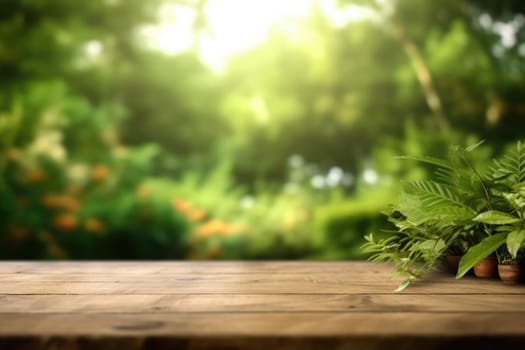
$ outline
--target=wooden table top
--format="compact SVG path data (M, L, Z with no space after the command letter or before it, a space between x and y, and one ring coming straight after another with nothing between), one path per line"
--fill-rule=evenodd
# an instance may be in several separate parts
M177 348L201 349L222 346L229 349L246 348L332 348L345 349L358 344L362 348L384 348L385 342L397 341L417 345L419 341L456 341L483 339L485 344L508 342L512 346L525 344L525 285L506 285L498 280L480 279L470 276L458 281L444 273L432 273L426 280L414 283L401 293L393 293L399 281L391 279L392 266L360 262L0 262L0 339L0 348L49 347L49 342L58 342L68 348L92 348L94 342L128 341L126 348L165 348L166 344L175 344Z

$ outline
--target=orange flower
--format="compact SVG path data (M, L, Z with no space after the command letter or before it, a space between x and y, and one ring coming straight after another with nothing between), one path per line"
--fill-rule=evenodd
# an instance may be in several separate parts
M80 208L80 204L78 200L76 198L72 197L63 197L62 202L62 207L66 210L70 211L71 212L75 212L79 210Z
M105 180L108 176L109 174L109 170L107 166L100 164L93 166L91 173L91 176L93 180L97 181L101 181Z
M41 198L41 202L45 207L50 208L61 208L73 212L78 211L80 207L80 204L77 199L73 197L48 193Z
M201 225L196 231L196 236L204 237L214 235L228 235L237 231L236 226L225 222L220 220L213 220L208 222Z
M30 232L29 228L23 227L12 227L9 231L9 238L13 241L19 241L23 240L29 236Z
M73 215L67 213L63 213L58 215L53 219L53 226L63 231L70 231L74 230L77 226L77 218Z
M198 208L193 208L187 213L187 217L192 221L199 221L205 218L206 214L207 213L203 210Z
M92 233L99 234L104 232L105 231L105 227L103 223L99 219L95 218L89 218L85 221L84 226L85 230Z
M201 237L205 237L211 235L215 234L214 233L210 228L208 224L204 224L197 228L197 229L195 232L196 236Z
M188 211L192 207L191 203L188 202L183 199L174 199L171 203L172 207L176 210L182 213L184 213Z

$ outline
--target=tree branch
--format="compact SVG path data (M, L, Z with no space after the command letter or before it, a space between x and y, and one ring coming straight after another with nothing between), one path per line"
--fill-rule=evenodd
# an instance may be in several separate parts
M433 115L437 125L443 130L450 130L450 124L444 112L441 100L434 86L430 71L426 64L424 59L415 43L407 36L405 31L400 24L393 24L392 27L394 35L402 45L409 58L416 73L417 78L423 90L427 104Z

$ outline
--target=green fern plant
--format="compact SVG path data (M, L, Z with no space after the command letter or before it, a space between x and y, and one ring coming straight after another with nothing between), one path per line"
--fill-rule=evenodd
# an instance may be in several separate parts
M404 185L404 194L417 198L417 208L405 206L404 210L409 217L419 214L420 217L423 212L424 216L419 219L419 223L428 222L434 222L439 225L441 223L446 226L451 222L456 223L462 223L471 219L475 216L476 210L471 207L460 194L456 192L455 188L449 185L440 183L433 181L416 181Z
M436 168L435 180L413 181L404 184L398 204L387 213L388 219L396 226L397 230L389 232L387 238L375 240L372 234L367 236L363 249L371 254L370 261L392 261L396 266L396 274L406 277L396 291L405 289L413 280L424 277L426 272L433 268L448 251L456 249L464 249L465 243L469 243L476 239L471 233L481 231L484 223L474 220L480 212L493 209L493 200L487 184L488 180L479 173L470 163L468 154L476 149L481 143L466 148L452 147L446 160L430 157L400 157L429 164Z
M525 144L520 141L518 141L515 146L505 153L501 159L495 159L493 167L491 168L492 172L492 177L495 181L497 183L505 185L510 189L515 185L525 182Z
M525 144L519 141L499 159L494 159L490 174L490 190L493 204L490 210L480 212L473 220L483 224L488 235L476 245L470 248L460 261L457 278L461 278L468 270L482 259L495 252L499 262L504 263L517 260L519 254L525 243Z
M396 292L404 289L413 281L419 278L423 278L426 272L432 268L439 260L441 256L446 249L448 244L447 239L451 237L448 232L437 230L429 224L415 224L407 221L407 218L398 211L392 208L390 211L385 213L390 221L396 226L397 231L389 231L390 236L382 239L376 240L372 234L365 236L366 243L362 246L364 250L372 254L370 260L376 262L393 262L396 267L394 275L398 275L404 278L396 290Z
M471 164L469 154L475 150L481 143L466 148L452 147L446 160L430 157L401 157L429 164L436 169L434 179L404 183L398 204L385 214L397 229L389 232L387 238L376 240L372 234L365 237L366 242L362 247L371 254L371 261L388 261L396 264L396 273L406 277L397 290L402 290L417 278L422 278L426 272L434 267L447 252L458 251L465 253L460 261L456 278L460 278L481 260L491 254L496 253L500 263L518 260L525 245L525 143L518 142L493 163L487 172L480 172Z

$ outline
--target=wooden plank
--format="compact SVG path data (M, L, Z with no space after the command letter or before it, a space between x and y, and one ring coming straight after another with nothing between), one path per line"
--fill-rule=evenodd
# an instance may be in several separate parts
M0 293L29 294L41 293L45 284L54 284L48 293L89 293L96 289L98 282L103 282L107 287L99 289L100 293L110 293L115 292L126 293L126 289L148 295L152 288L142 286L139 290L133 289L132 283L148 283L155 289L154 293L202 293L205 284L223 284L223 289L213 288L216 293L232 293L232 285L241 293L271 293L275 291L268 285L267 281L275 281L281 288L283 293L302 293L304 289L320 293L389 293L395 288L400 279L391 280L392 266L387 264L375 264L368 262L231 262L212 262L208 261L188 262L167 262L136 261L132 262L1 262L0 267ZM426 281L414 283L405 293L426 293L436 291L442 294L467 293L486 293L523 294L525 286L504 286L497 281L478 279L468 276L460 281L454 281L453 276L440 273L430 273ZM158 285L159 280L165 282L165 289ZM71 285L69 289L62 288L66 283ZM107 282L112 282L117 285L109 286Z
M357 340L395 339L397 343L416 336L418 349L439 337L499 337L505 340L516 339L519 345L525 344L525 285L508 286L496 280L484 280L468 276L458 282L452 276L441 273L431 273L426 280L415 283L402 293L392 293L398 282L390 278L393 266L347 262L176 262L10 262L0 264L0 336L48 339L72 339L73 343L81 337L104 339L118 337L136 337L141 340L161 336L169 342L179 339L183 347L198 339L206 341L189 348L196 349L213 348L222 343L216 339L228 339L235 344L241 339L257 337L273 341L284 340L291 347L289 339L308 340L304 345L318 339L345 340L336 347L347 348ZM225 348L240 349L246 346L230 347L228 342L223 342ZM54 346L42 345L46 349ZM12 343L6 343L9 350Z
M282 273L305 274L344 273L366 274L366 273L391 275L393 271L393 266L389 264L377 264L360 261L351 262L333 261L235 261L110 261L59 261L37 262L15 261L5 261L0 264L0 274L75 274L79 275L86 274L97 274L140 275L163 274L169 275L186 274L269 274Z
M275 338L284 336L309 337L362 337L408 336L421 337L444 336L514 336L523 337L525 333L524 313L484 313L475 314L451 313L306 313L170 313L142 314L122 314L118 313L102 314L33 314L17 313L0 315L0 336L36 336L40 337L55 336L115 336L138 335L142 337L153 336L185 337L244 336L262 336Z
M109 275L50 275L40 274L27 277L7 274L0 280L0 294L193 294L197 293L238 294L274 293L287 294L310 294L314 293L335 294L383 294L392 292L397 286L397 282L383 275L358 275L351 271L346 274L295 274L291 273L273 274L209 274L169 276L161 274L151 276L107 274ZM456 280L451 276L436 273L425 280L416 282L402 293L412 294L525 294L525 285L506 285L497 280L480 279L468 276L461 280Z
M492 295L405 295L401 294L369 295L355 295L351 294L335 295L300 295L260 294L228 295L214 294L192 295L187 295L0 295L0 313L13 313L22 312L27 314L48 313L76 313L80 314L113 313L180 313L229 312L233 313L260 312L285 313L308 312L358 313L367 312L385 313L402 312L434 312L438 313L449 312L477 313L488 312L512 313L525 312L525 295L509 295L496 297Z
M0 282L7 281L10 283L54 283L105 282L136 283L140 282L145 283L162 281L179 282L183 282L194 281L200 283L230 283L233 281L256 281L273 280L280 281L284 280L291 281L311 281L321 283L332 281L344 283L348 283L352 281L369 282L376 282L381 283L386 280L390 280L390 276L383 274L362 274L353 272L322 274L298 274L286 272L275 274L260 273L242 274L215 274L211 273L203 274L180 273L178 274L151 274L137 275L112 273L102 274L77 274L73 273L53 274L34 274L30 273L12 274L2 274Z

